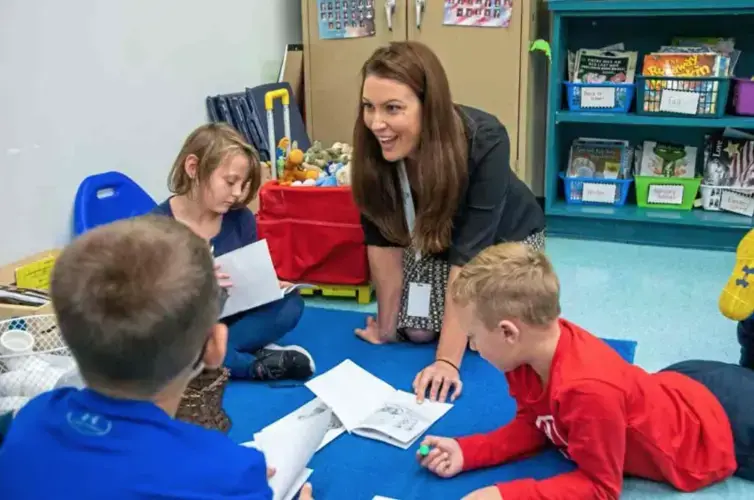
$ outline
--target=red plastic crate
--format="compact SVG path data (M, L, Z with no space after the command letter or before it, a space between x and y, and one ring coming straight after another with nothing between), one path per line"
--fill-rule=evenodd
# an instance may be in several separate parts
M278 277L288 281L321 284L358 285L369 282L368 261L359 211L353 201L350 187L300 187L280 186L275 180L262 185L259 194L259 210L257 214L259 237L267 240Z

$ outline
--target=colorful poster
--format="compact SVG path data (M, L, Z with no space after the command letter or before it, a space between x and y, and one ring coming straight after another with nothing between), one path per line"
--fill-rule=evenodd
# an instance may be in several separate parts
M508 27L510 23L512 7L512 0L445 0L444 25L468 26L481 27Z
M375 32L374 21L374 4L376 0L318 0L319 32L320 39L341 39L373 36Z

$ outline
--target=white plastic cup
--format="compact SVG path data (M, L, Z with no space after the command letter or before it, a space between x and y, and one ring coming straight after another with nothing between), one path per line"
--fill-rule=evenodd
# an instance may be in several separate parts
M17 370L22 369L34 358L28 355L33 351L34 343L34 338L28 331L15 329L3 332L0 336L0 353L3 357L2 361L9 370Z

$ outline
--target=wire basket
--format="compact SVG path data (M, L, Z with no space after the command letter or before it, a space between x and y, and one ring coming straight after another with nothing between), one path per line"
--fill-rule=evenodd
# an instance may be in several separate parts
M31 399L42 393L55 388L70 385L80 385L76 363L62 338L54 314L21 317L0 321L0 414L16 412Z
M204 427L208 429L221 431L227 433L230 429L232 423L222 407L224 391L229 379L230 372L226 367L216 370L206 369L191 381L183 395L176 415L177 419Z

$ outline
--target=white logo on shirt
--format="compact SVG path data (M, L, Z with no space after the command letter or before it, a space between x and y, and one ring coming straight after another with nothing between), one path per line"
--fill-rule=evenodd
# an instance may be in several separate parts
M566 458L570 460L570 457L567 452L568 442L559 432L555 423L553 415L545 415L543 416L538 416L535 422L536 427L541 431L545 433L548 438L559 450Z
M103 416L86 412L68 412L66 416L68 422L71 427L78 432L85 435L96 436L105 436L112 430L112 422Z

